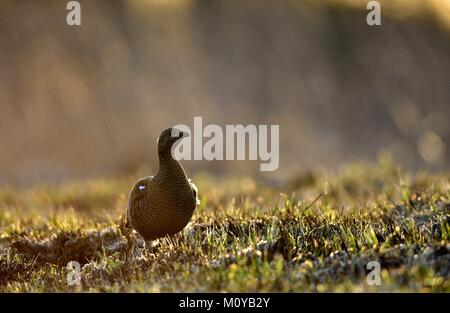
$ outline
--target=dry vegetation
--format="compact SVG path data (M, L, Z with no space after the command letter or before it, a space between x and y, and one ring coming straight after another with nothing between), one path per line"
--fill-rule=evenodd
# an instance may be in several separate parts
M376 165L353 164L335 173L320 172L298 175L285 184L261 183L251 179L219 179L200 174L195 178L201 193L202 203L188 228L174 237L161 240L155 248L144 250L136 234L122 227L121 216L126 205L126 194L136 177L69 183L56 186L40 186L26 190L0 189L0 292L34 291L226 291L397 291L450 292L450 182L448 172L437 175L418 173L413 176L401 171L390 162L385 160ZM382 286L370 287L366 284L366 263L372 260L380 261L382 268ZM82 267L82 287L68 287L66 283L68 261L79 261Z

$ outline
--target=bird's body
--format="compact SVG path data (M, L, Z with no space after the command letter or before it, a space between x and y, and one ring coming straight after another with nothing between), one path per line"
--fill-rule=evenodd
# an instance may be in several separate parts
M193 183L188 179L183 168L179 162L172 157L171 151L172 145L183 136L176 138L171 135L172 129L166 129L161 135L158 140L159 168L158 172L153 176L145 177L136 182L130 193L127 214L127 222L146 240L154 240L168 235L172 235L180 231L187 225L191 218L198 202L197 193L197 189Z

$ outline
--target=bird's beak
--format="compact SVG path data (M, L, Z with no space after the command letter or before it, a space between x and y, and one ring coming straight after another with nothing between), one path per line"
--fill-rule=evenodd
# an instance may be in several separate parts
M186 138L190 136L191 135L187 132L182 131L181 133L182 137L181 135L182 138Z
M172 137L174 142L176 141L190 136L189 133L178 129L175 129L173 133L172 132Z

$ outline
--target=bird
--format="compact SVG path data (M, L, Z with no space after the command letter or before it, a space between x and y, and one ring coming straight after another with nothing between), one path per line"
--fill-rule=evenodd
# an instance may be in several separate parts
M188 178L184 169L179 161L173 158L172 151L176 144L184 138L189 136L189 133L184 132L177 128L168 128L162 131L158 138L157 143L159 162L159 168L155 175L142 178L137 181L133 186L129 194L126 216L126 225L131 227L136 230L138 234L142 236L145 241L146 245L150 242L167 236L171 236L183 230L191 219L195 210L199 203L198 190L194 183Z

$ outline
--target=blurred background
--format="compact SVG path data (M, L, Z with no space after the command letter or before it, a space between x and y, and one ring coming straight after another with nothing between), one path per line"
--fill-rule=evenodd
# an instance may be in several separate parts
M400 166L408 170L448 170L450 162L450 0L382 0L382 26L369 27L366 23L366 0L233 1L221 0L138 0L116 1L97 0L81 1L82 27L73 27L66 25L66 1L30 1L0 0L0 184L21 185L133 173L144 167L151 171L157 168L156 139L162 129L178 124L192 125L194 116L203 116L203 124L280 124L280 168L274 173L259 173L259 161L189 161L183 163L190 174L204 171L217 175L286 176L293 172L306 172L321 167L332 169L355 160L376 160L381 151L388 151Z

